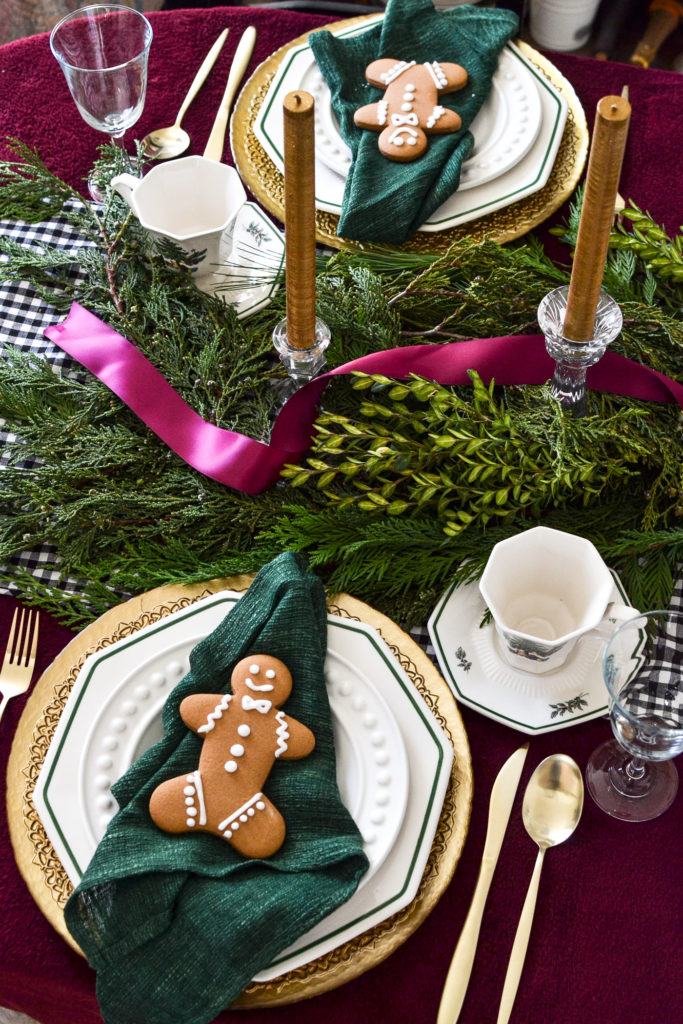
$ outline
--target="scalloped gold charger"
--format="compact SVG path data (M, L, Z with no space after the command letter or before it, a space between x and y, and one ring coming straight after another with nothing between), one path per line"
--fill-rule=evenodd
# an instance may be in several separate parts
M347 594L340 594L327 606L330 613L372 625L380 634L450 740L455 753L451 777L432 847L417 895L407 907L343 945L301 967L266 982L250 984L233 1006L240 1008L289 1004L334 988L376 966L408 938L424 920L450 883L466 838L472 799L472 768L466 732L451 690L421 648L388 618ZM56 931L74 948L78 949L66 928L62 910L73 888L44 830L33 802L35 785L47 751L69 693L87 656L204 597L224 589L244 591L252 577L242 576L189 586L166 586L147 592L110 610L75 637L38 680L22 714L11 748L7 778L7 807L10 835L19 869L37 905Z
M574 191L586 161L589 137L584 110L571 85L548 60L526 43L515 39L515 44L523 54L568 102L568 116L554 165L546 184L538 192L478 219L438 232L419 232L397 248L409 252L432 253L445 251L452 243L466 236L478 242L488 235L501 244L521 236L548 218ZM279 49L259 66L245 85L235 105L231 121L231 137L232 153L241 176L258 201L283 222L284 218L284 178L264 149L254 132L255 121L281 62L290 50L305 43L311 33L307 32ZM336 248L371 250L383 247L340 238L336 232L339 218L335 214L316 210L316 237L318 242ZM362 23L376 16L364 15L325 25L325 29L334 30Z

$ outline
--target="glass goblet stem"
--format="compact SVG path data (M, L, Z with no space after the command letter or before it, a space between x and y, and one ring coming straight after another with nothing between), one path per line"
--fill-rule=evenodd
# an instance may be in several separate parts
M642 779L646 770L646 765L640 758L635 757L630 759L626 765L624 770L629 779L636 782Z

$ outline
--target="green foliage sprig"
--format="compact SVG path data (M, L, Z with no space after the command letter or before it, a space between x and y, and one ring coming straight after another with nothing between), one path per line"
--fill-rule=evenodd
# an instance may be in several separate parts
M402 384L378 375L355 375L354 389L371 394L360 402L357 419L324 412L318 418L312 455L301 465L286 466L282 474L296 487L314 484L339 510L353 504L362 511L397 516L431 510L447 535L453 536L470 527L528 515L538 519L546 509L576 503L591 505L624 488L647 489L650 497L644 506L644 525L654 506L664 515L678 504L681 464L663 438L676 429L677 412L670 408L657 410L658 426L653 427L653 411L645 403L623 406L592 395L593 415L579 420L566 416L547 388L535 389L532 406L526 388L509 388L499 397L493 382L486 388L476 373L471 373L472 390L450 388L414 377Z

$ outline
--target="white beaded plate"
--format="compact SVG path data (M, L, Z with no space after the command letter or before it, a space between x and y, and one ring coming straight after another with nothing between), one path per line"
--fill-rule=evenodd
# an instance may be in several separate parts
M408 785L408 766L402 737L389 707L365 676L338 652L329 651L325 670L334 728L338 783L343 799L360 830L370 865L360 884L366 884L391 849L404 816ZM104 686L116 671L117 658L109 658L101 668L102 656L94 656L89 686L102 686L101 700L90 725L79 764L79 795L82 814L92 853L118 808L110 787L142 753L162 737L161 709L172 689L189 670L189 652L202 639L202 635L187 637L137 667L114 688L104 693Z
M474 138L474 149L468 160L463 164L458 192L462 192L490 181L504 174L526 155L535 141L541 126L541 105L540 96L533 77L526 65L516 58L511 49L505 48L501 52L497 69L493 77L489 96L469 128ZM329 88L316 63L312 63L303 75L301 88L311 93L316 101L314 117L316 156L332 170L344 179L348 173L352 158L351 152L340 134L339 125L333 110Z

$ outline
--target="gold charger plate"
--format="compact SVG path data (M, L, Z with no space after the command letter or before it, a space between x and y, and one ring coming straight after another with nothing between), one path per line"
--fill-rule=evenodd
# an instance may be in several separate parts
M376 628L424 699L427 706L452 743L455 754L451 777L429 857L415 900L396 914L318 959L265 983L251 983L232 1007L247 1008L287 1004L322 993L353 979L384 960L415 931L428 915L449 884L463 848L469 823L473 784L470 752L465 729L451 690L422 649L387 617L347 594L339 594L327 606L332 614L360 621ZM171 585L157 588L111 609L72 640L38 680L24 709L12 744L7 775L7 807L10 836L19 869L39 909L57 931L75 950L80 951L65 927L63 910L73 888L46 834L33 803L33 791L47 751L69 693L87 656L210 594L226 589L245 591L252 577L241 576L188 586Z
M520 237L548 218L574 192L587 158L589 137L584 110L571 85L549 61L525 42L515 39L515 44L568 102L567 120L553 169L545 186L537 192L504 208L467 223L436 233L419 232L397 248L408 252L435 253L444 251L454 242L465 236L479 242L488 234L499 244ZM252 129L275 74L286 54L292 49L306 43L311 32L307 32L280 48L259 66L245 85L235 105L231 121L232 153L242 178L257 200L284 223L284 178L265 151ZM316 240L325 245L340 249L373 250L378 246L340 238L336 233L339 218L332 213L316 210ZM363 15L322 26L332 30L363 23L375 15Z

